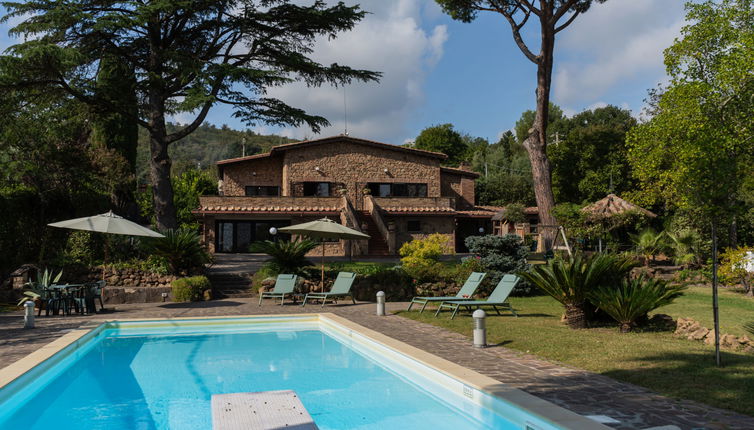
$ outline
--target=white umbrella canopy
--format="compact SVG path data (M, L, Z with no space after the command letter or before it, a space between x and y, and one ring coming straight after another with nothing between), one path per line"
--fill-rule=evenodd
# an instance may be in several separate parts
M369 239L370 236L356 230L346 227L327 218L323 218L315 221L279 228L278 231L291 234L299 234L314 238L347 239Z
M67 220L48 224L53 227L98 232L109 234L149 237L161 238L163 235L117 215L110 211L103 214ZM105 279L105 274L108 255L108 248L106 243L105 248L105 256L102 271L102 278Z
M100 232L104 233L134 236L155 237L164 237L163 235L140 225L130 221L109 211L107 213L91 216L62 221L48 224L53 227Z
M369 235L347 227L326 218L321 219L278 229L278 231L291 234L297 234L320 239L370 239ZM321 291L324 292L324 268L325 242L322 240L321 284Z

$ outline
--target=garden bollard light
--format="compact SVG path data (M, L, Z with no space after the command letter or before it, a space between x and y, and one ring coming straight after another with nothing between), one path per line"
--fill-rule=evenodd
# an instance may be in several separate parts
M487 346L486 337L486 314L484 310L478 309L472 313L472 316L474 321L473 338L473 346L477 348L484 348Z
M379 316L384 316L386 315L385 308L385 295L384 291L380 291L376 293L377 301L377 310L376 315Z
M24 328L35 328L35 318L34 311L35 305L33 301L26 301L24 304L25 313L24 316Z

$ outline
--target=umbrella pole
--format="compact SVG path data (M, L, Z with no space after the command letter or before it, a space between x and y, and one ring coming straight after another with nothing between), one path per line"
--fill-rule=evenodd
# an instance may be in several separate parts
M102 270L102 280L105 281L106 273L106 268L108 259L109 249L109 236L106 235L105 237L104 258Z
M321 271L321 291L323 294L324 290L324 268L325 248L325 242L323 238L322 243L322 250Z

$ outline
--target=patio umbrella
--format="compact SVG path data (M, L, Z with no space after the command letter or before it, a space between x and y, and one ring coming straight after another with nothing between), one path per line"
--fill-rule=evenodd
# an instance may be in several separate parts
M97 232L132 236L155 237L164 237L163 235L140 225L130 221L109 211L109 212L102 214L86 217L67 220L48 224L50 226L54 227ZM103 265L103 280L105 275L105 267L107 259L107 245L105 248L105 262Z
M347 227L326 218L282 228L277 231L293 234L303 235L311 238L326 239L369 239L371 236ZM324 291L324 268L325 242L322 240L321 286L321 291Z

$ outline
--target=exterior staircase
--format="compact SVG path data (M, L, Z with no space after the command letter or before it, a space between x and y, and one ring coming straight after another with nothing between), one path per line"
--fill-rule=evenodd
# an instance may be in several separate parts
M212 286L214 295L219 298L245 298L252 297L251 282L250 275L241 273L214 273L210 272L207 276Z
M388 245L385 239L380 232L376 224L368 211L363 211L359 213L359 220L362 224L366 223L367 227L365 233L370 236L368 243L368 255L377 256L385 256L390 255Z

